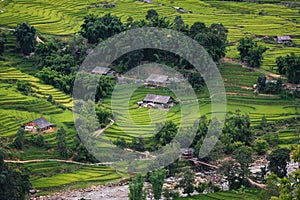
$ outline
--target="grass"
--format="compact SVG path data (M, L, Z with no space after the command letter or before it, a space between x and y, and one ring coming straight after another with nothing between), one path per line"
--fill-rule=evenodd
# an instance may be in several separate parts
M194 200L198 199L205 200L232 200L236 199L251 200L260 200L259 195L261 191L262 190L256 189L246 189L245 192L245 194L241 194L237 191L230 191L220 192L209 194L203 194L195 196L189 197L185 197L175 199L177 200Z

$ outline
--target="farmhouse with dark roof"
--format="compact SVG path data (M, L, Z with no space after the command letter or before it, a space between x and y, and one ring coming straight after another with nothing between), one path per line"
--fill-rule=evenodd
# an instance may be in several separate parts
M146 83L152 85L162 86L166 86L168 78L168 76L164 75L156 74L152 74L146 79Z
M282 44L292 43L292 40L290 36L277 36L276 39L277 43Z
M42 117L37 119L36 119L29 122L24 125L24 129L27 131L34 132L49 132L53 131L54 124L53 124L44 118Z
M138 102L138 104L143 105L143 107L154 108L152 107L165 108L171 108L176 103L172 97L168 96L159 95L151 94L147 94L145 98L144 98L142 102Z
M110 68L97 66L98 67L96 67L90 72L93 74L109 75L114 75L114 71Z

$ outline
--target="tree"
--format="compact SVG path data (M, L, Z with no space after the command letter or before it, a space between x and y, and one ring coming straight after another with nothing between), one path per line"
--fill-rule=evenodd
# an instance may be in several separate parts
M292 154L292 160L293 158L294 162L296 162L300 163L300 145L299 145L292 151L291 156Z
M124 26L119 18L110 14L106 14L103 16L98 18L94 15L92 14L85 17L84 18L84 22L81 26L80 34L89 41L88 42L88 43L94 44L104 40L112 36L125 30L125 26Z
M63 158L67 158L68 156L68 151L66 137L66 132L64 128L60 128L57 132L56 141L57 139L57 150L58 148L59 153Z
M146 200L146 192L144 188L144 179L142 175L141 174L137 174L135 178L134 177L132 181L129 185L129 200Z
M204 23L200 22L194 22L194 23L191 27L189 31L189 35L193 38L199 33L204 32L207 30L206 25Z
M6 39L6 35L0 31L0 57L2 55L5 49L5 44L7 40Z
M269 167L270 171L276 174L279 178L283 178L287 173L287 167L286 169L287 164L290 160L290 150L285 148L279 148L271 152L271 154L267 156L267 160L269 161Z
M22 150L24 145L25 135L26 132L25 131L23 128L20 128L17 133L16 135L18 136L14 139L14 140L12 144L12 146L16 148L17 149Z
M189 197L192 192L193 194L195 187L194 189L195 178L195 174L192 170L188 169L190 170L185 171L182 177L182 178L179 183L179 187L183 188L183 192L184 194L188 194Z
M159 169L161 170L158 170L151 172L149 178L152 186L152 190L154 195L154 199L157 200L159 200L161 198L163 183L164 183L164 179L166 176L166 172L168 172L164 169Z
M245 185L247 176L250 174L250 170L249 169L250 163L254 162L253 161L252 156L252 150L250 147L244 146L242 146L235 150L234 150L233 154L233 158L240 164L241 168L241 177L242 185Z
M229 186L230 189L236 189L240 187L240 184L239 177L237 176L240 171L240 167L238 164L234 159L230 158L228 159L224 159L221 164L221 165L218 170L221 174L224 174L227 178L227 179Z
M177 31L186 32L188 28L187 25L186 26L181 16L176 16L174 20L173 27L173 29Z
M28 174L22 169L18 169L10 167L4 162L4 156L1 152L0 155L0 199L11 200L24 200L26 195L31 187L31 183L30 183Z
M260 155L261 155L265 154L269 147L269 145L267 141L263 139L259 139L255 141L254 146L254 150Z
M24 80L18 80L17 83L17 89L22 93L25 95L29 95L32 91L31 85L28 81Z
M154 138L155 146L157 149L161 147L166 145L166 144L170 143L175 136L177 132L178 131L176 126L173 121L166 121L165 125L161 124L158 125L158 129L159 131L155 134Z
M19 24L14 32L14 36L15 35L17 40L24 55L28 55L32 52L34 51L36 35L36 29L32 26L31 26L26 22L22 22L24 23Z
M246 37L245 38L241 38L239 41L239 44L237 48L239 52L241 61L246 62L248 63L250 67L260 67L262 63L263 58L263 54L267 49L267 48L257 44L252 38Z
M252 143L253 139L253 135L250 128L250 118L248 114L243 114L238 110L234 113L228 113L225 120L225 124L222 132L221 139L222 143L226 146L227 153L231 153L234 149L235 145L233 145L237 142L240 142L240 144L244 144L250 146Z
M50 94L47 99L48 102L53 103L53 98L51 94Z
M277 57L276 59L276 63L278 68L278 72L287 76L289 82L296 84L300 83L300 56L293 53L290 54L285 57Z
M146 18L145 16L146 20L158 20L156 19L160 16L159 15L156 10L152 9L150 10L148 10L147 13Z
M121 137L117 138L116 142L115 143L117 146L123 149L127 147L127 144L125 139L123 138L119 138Z

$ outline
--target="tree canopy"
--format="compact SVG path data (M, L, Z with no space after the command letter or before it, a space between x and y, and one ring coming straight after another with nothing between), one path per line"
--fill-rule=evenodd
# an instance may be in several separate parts
M36 35L36 30L34 26L30 26L27 22L25 22L18 24L18 25L15 31L14 30L14 35L15 35L17 40L24 55L28 55L32 52L34 51Z
M250 67L255 67L257 68L261 66L262 65L263 55L263 53L268 49L265 47L260 45L251 38L247 37L246 37L239 39L239 43L237 49L238 49L241 61L246 62L247 62Z

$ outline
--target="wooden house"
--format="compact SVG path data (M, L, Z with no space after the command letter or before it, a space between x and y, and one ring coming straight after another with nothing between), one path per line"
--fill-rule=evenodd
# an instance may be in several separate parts
M49 132L53 131L54 124L53 124L44 118L42 117L37 119L36 119L26 123L23 126L26 131L35 132Z
M168 76L157 74L152 74L146 79L146 83L150 85L162 86L165 87L167 83L168 79Z
M147 94L145 98L143 99L143 103L147 105L149 105L153 107L160 106L167 107L171 107L173 106L175 102L173 98L169 96L158 95L152 94Z
M115 72L110 68L102 67L98 66L94 68L91 72L93 74L97 74L109 76L111 75L115 75Z
M292 43L292 40L290 36L277 36L276 38L276 42L280 44L287 44Z

